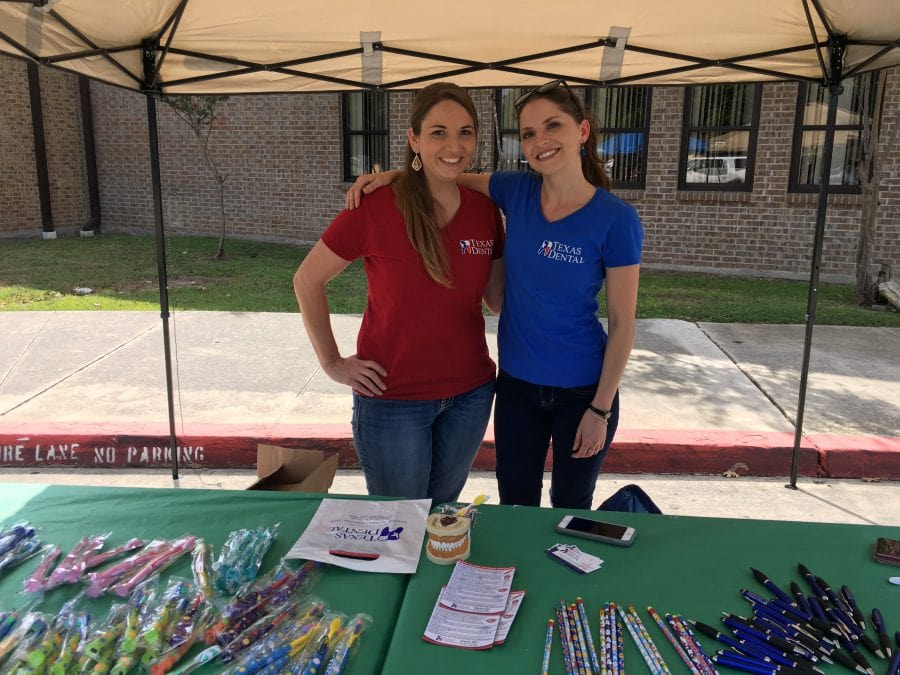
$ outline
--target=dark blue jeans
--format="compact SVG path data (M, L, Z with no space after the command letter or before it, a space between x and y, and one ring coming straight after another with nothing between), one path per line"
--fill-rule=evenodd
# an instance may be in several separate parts
M536 385L513 377L501 370L497 381L494 420L497 466L496 470L501 504L539 506L542 495L544 466L551 438L553 446L550 498L552 507L590 509L597 478L604 458L615 434L619 417L619 392L613 400L605 445L599 453L589 458L575 459L571 456L577 428L596 392L596 385L568 388Z
M494 392L494 379L475 389L449 398L434 400L394 400L362 396L354 392L352 425L356 450L365 478L369 494L413 499L431 498L434 505L456 500L467 479L471 465L481 444L489 418Z

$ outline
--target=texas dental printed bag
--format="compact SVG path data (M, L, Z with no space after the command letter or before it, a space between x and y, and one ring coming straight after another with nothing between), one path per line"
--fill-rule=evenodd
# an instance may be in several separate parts
M306 529L285 557L312 560L360 571L413 574L417 569L425 533L427 517L431 499L380 501L324 498Z
M634 484L629 484L620 489L602 503L597 510L604 511L661 514L662 512L648 495L638 486Z

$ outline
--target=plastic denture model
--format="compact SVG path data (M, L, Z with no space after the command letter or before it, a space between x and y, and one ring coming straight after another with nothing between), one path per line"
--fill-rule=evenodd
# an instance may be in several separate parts
M428 516L426 523L426 529L429 535L426 550L427 557L433 562L439 564L449 564L459 560L464 560L468 558L470 551L470 536L471 520L466 517L437 513Z

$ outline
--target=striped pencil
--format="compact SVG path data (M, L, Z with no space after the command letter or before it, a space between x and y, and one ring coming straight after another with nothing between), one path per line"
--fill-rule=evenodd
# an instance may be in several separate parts
M570 614L573 618L576 629L578 644L584 666L585 671L587 675L591 675L591 663L585 635L585 628L582 624L581 617L576 604L572 603L569 607Z
M582 650L578 638L578 632L575 615L565 604L563 610L568 622L570 638L574 660L575 670L580 675L589 675L588 670L589 667L585 660L586 655Z
M639 616L633 605L629 604L627 607L628 612L645 644L653 657L657 662L661 672L665 675L672 675L664 661L658 649Z
M611 673L618 674L621 670L622 666L620 666L618 658L621 653L620 645L621 641L621 636L618 632L618 620L615 609L615 604L611 602L606 605L610 627L610 636L611 650L610 654L611 664Z
M544 651L542 665L542 675L548 675L552 644L554 620L550 619L547 624Z
M694 663L701 671L705 675L713 675L715 670L711 663L700 650L698 643L688 631L686 626L679 616L666 613L666 618L678 639Z
M605 605L598 610L598 628L599 650L600 671L601 675L609 675L607 660L607 630L608 624L605 611Z
M661 671L658 664L646 645L634 623L631 618L620 605L617 609L626 628L630 634L640 653L651 672L655 675L660 675Z
M624 647L624 639L621 624L617 616L613 615L613 618L615 627L616 649L616 654L618 662L618 673L624 674L625 670Z
M565 618L560 608L556 607L557 619L557 626L560 637L566 675L571 675L575 672L573 666L574 666L569 648L566 623Z
M647 611L667 640L672 646L685 664L690 670L692 675L703 675L697 667L674 635L652 606L648 606Z
M589 655L591 659L592 669L594 673L600 673L600 666L592 637L587 614L581 597L578 597L576 601L587 641L589 650Z

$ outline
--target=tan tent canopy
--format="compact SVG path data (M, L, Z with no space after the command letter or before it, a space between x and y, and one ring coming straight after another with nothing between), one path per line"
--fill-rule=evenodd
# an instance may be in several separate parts
M468 88L531 85L558 77L576 85L695 84L801 79L831 87L822 168L830 167L840 80L860 73L900 65L900 0L502 0L455 0L451 2L341 0L0 0L0 52L147 94L148 127L173 466L173 479L178 477L168 320L168 301L155 100L157 94L245 94L416 88L437 80L450 80ZM828 179L820 182L791 480L795 487L828 194Z
M0 0L0 52L27 58L122 87L184 94L301 92L376 88L408 90L436 80L452 80L465 87L517 86L557 78L584 85L713 83L791 79L826 82L832 59L829 47L845 40L842 76L900 64L900 0L629 0L623 3L598 0L459 0L449 3L396 0L377 3L365 0Z

